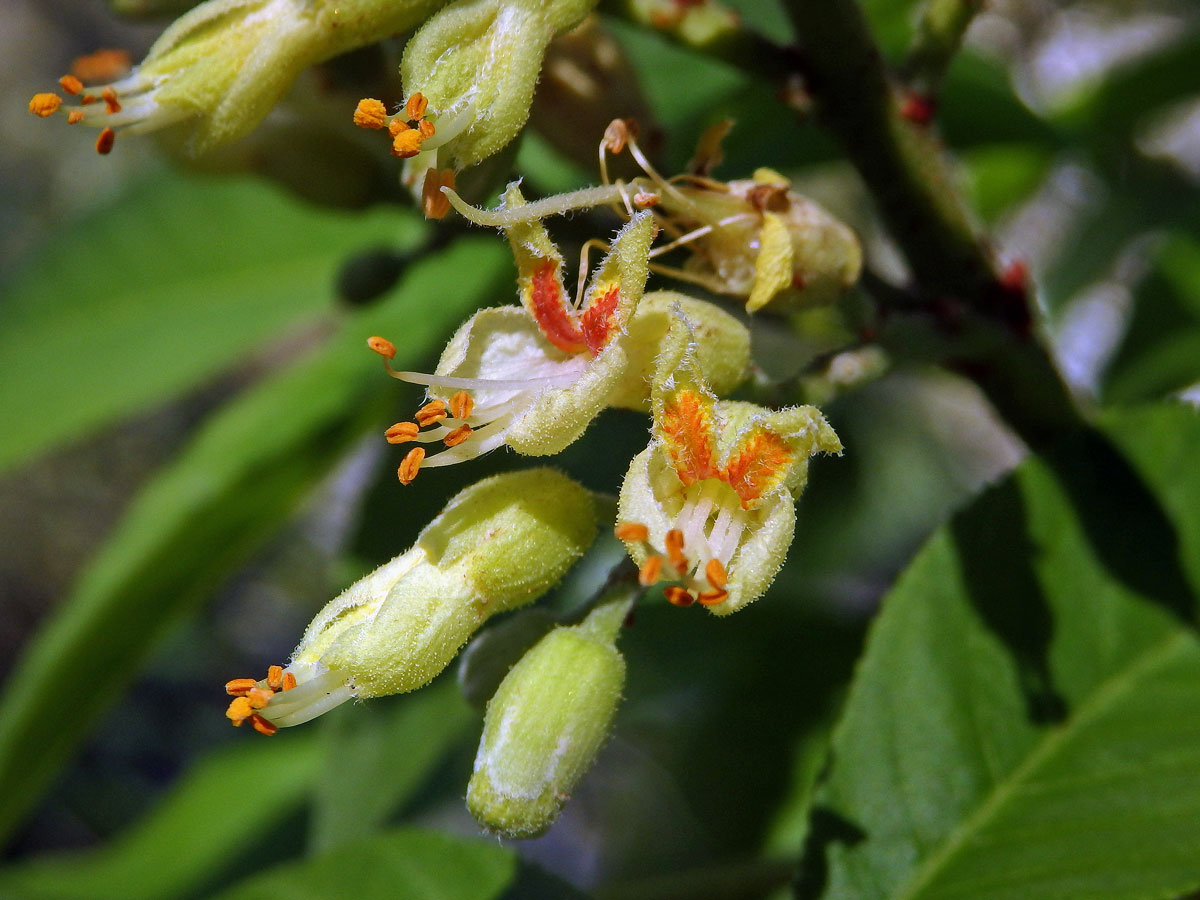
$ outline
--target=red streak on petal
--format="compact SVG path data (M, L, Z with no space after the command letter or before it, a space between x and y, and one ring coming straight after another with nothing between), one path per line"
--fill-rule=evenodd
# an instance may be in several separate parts
M690 389L681 389L665 403L660 422L660 431L673 466L681 482L686 486L708 478L720 476L715 461L711 401L698 392Z
M613 286L603 295L594 300L582 314L580 322L585 342L594 356L603 350L609 339L612 328L611 318L616 309L620 297L619 286Z
M739 451L731 457L722 474L723 478L739 496L743 508L749 508L750 504L782 481L794 458L786 442L776 434L766 431L760 431L751 435L742 445Z
M539 328L550 343L567 353L579 353L588 348L585 339L577 323L566 306L563 288L557 274L555 262L546 260L534 270L530 282L529 306Z

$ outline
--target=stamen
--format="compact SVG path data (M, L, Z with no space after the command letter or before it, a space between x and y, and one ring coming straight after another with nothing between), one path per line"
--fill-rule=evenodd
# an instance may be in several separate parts
M431 219L443 219L450 209L450 201L442 191L443 187L453 188L455 181L455 176L452 168L440 171L431 168L426 171L422 188L422 201L425 217Z
M673 528L665 534L665 545L668 558L672 566L681 575L686 573L690 567L687 559L683 552L684 540L683 532L677 528Z
M276 665L271 665L268 670L267 683L272 691L277 691L281 689L283 672L282 666Z
M83 90L84 86L80 79L72 75L68 74L61 77L59 83L62 89L67 93L71 95L79 95Z
M427 100L421 92L414 92L409 98L406 104L406 113L409 120L419 120L424 117L428 104Z
M97 139L95 147L98 154L102 155L106 155L110 153L114 145L116 134L112 128L104 128L101 132Z
M436 132L436 128L433 122L429 120L422 120L417 124L416 129L420 134L422 138L426 140L433 137Z
M390 341L382 337L376 336L368 338L367 343L369 349L389 360L394 358L397 352L394 344Z
M469 418L474 409L474 401L470 394L464 390L460 390L454 394L451 398L449 407L454 418L464 420Z
M647 526L640 523L625 522L617 524L614 530L615 536L620 540L628 542L642 542L647 540L649 535Z
M245 697L236 697L230 704L226 711L226 715L236 727L240 727L246 719L255 714L249 700Z
M634 195L633 200L634 205L640 209L644 209L656 206L661 202L661 197L658 193L644 192L639 192Z
M416 423L410 422L398 422L385 431L385 438L389 444L398 444L413 441L417 439L419 432L419 427Z
M255 687L250 690L245 696L245 698L253 709L259 710L264 708L270 703L271 699L274 695L274 691Z
M129 71L132 61L129 52L121 49L105 48L75 59L70 69L73 76L85 82L97 83L114 81Z
M468 424L463 424L449 433L444 437L443 441L447 447L453 447L464 442L470 437L473 432L472 427Z
M256 731L266 736L272 736L276 734L278 730L278 726L256 713L250 716L252 725Z
M661 573L662 563L662 558L656 555L647 558L640 568L638 577L639 583L643 586L649 586L655 584L659 579Z
M409 451L400 465L398 469L398 478L401 483L406 485L412 482L416 477L419 471L421 464L425 457L425 450L419 446Z
M671 585L664 589L664 594L669 602L673 605L683 607L692 605L695 601L695 597L686 589L678 585Z
M56 112L60 107L63 99L54 93L44 92L35 94L29 102L28 107L29 112L34 115L45 118Z
M705 574L708 582L715 591L723 591L727 585L728 579L726 571L719 559L714 558L709 560L705 567Z
M698 602L704 606L713 606L723 602L728 598L729 594L727 590L713 590L700 592L697 597Z
M226 683L225 688L227 694L234 696L243 696L256 686L257 682L254 678L237 678Z
M288 691L297 687L297 678L292 672L285 672L283 676L281 691Z
M437 423L447 418L446 402L438 398L427 403L416 412L415 417L419 426L424 427Z
M421 145L424 139L419 130L406 127L394 136L392 150L393 155L399 158L410 158L417 155L421 150Z
M387 123L387 112L383 102L373 98L363 98L358 102L353 115L353 123L360 128L375 130L383 129Z
M76 109L70 111L68 114L68 124L75 125L84 119L84 113L80 110Z
M106 112L111 115L120 112L122 108L120 102L118 101L116 91L110 86L103 88L101 96L106 106Z

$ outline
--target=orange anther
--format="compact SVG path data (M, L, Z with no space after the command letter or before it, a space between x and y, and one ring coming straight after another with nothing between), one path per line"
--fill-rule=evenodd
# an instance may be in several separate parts
M235 726L241 726L245 720L254 714L250 701L245 697L236 697L230 704L226 711L226 715Z
M393 155L399 158L411 158L419 153L423 138L418 130L409 128L400 131L394 136L392 150Z
M682 551L684 544L684 535L680 529L670 529L665 536L665 545L668 558L672 566L681 574L686 573L689 567L687 558Z
M658 205L661 201L660 195L656 193L644 192L639 192L634 195L633 200L634 205L641 209L652 207Z
M367 346L374 352L390 360L394 358L397 352L394 344L390 341L382 337L377 336L373 336L367 339Z
M662 557L655 555L647 558L640 568L638 577L639 583L643 586L649 586L655 584L658 580L661 572L662 564Z
M126 73L131 67L132 60L128 51L117 49L100 49L94 53L76 58L71 65L71 74L84 82L103 82L112 81Z
M628 141L632 138L636 137L637 131L636 123L632 120L613 119L606 128L603 135L603 146L610 152L616 154L622 153Z
M99 101L100 98L94 95L89 95L85 94L80 97L80 101L82 105L90 105Z
M105 103L106 107L107 114L114 114L120 112L122 107L118 100L115 89L110 86L106 86L101 93L101 97Z
M445 401L438 398L427 403L416 412L415 417L418 423L421 427L425 427L443 420L448 417Z
M51 115L59 109L62 103L62 98L54 93L44 92L35 94L29 102L28 109L31 114L41 117L47 117Z
M83 111L75 109L68 112L68 124L76 124L84 119Z
M470 437L473 431L472 427L468 424L463 424L446 435L443 440L444 444L448 447L452 447L462 443Z
M254 678L237 678L226 683L225 688L227 694L234 696L243 696L250 690L256 686L257 682Z
M649 535L647 526L641 523L623 522L617 524L614 530L615 536L620 540L628 542L637 542L646 541Z
M706 606L713 606L725 601L729 595L728 591L722 589L720 590L714 590L699 592L697 599L700 604Z
M678 585L671 585L664 590L664 594L669 602L673 605L683 607L692 605L695 601L693 595L684 588Z
M262 709L266 707L274 695L273 691L261 688L255 687L248 692L245 697L248 701L251 707L255 709Z
M424 117L428 104L427 99L419 92L414 92L409 98L406 104L406 112L408 120L419 120Z
M453 395L450 400L449 408L454 418L467 420L473 411L474 405L474 401L470 394L464 390L460 390Z
M419 432L419 426L413 422L399 422L388 428L385 432L385 438L389 444L398 444L415 440Z
M282 685L283 671L282 666L276 665L271 665L268 670L267 683L272 691L279 691Z
M383 103L377 99L369 98L363 98L358 103L353 114L353 123L358 127L375 130L382 129L387 123L387 112Z
M389 122L387 128L390 136L394 137L400 133L411 128L406 122L398 118Z
M719 591L725 589L728 579L726 571L719 559L714 558L709 560L705 567L705 574L708 582L712 588Z
M76 76L67 74L63 76L59 79L59 83L62 89L67 93L71 95L79 95L83 90L83 83Z
M116 135L112 128L104 128L101 132L97 139L95 147L98 154L102 155L106 155L112 151Z
M295 675L290 672L284 672L281 691L288 691L297 687L297 680Z
M423 208L426 218L435 219L441 219L449 212L450 206L449 200L442 191L442 187L454 188L455 178L453 170L449 169L439 171L432 168L426 171L422 188L422 196Z
M267 736L273 736L278 730L277 726L259 714L253 714L250 718L254 729L260 733Z
M422 120L417 124L416 129L420 134L423 140L427 140L435 134L436 128L433 122L429 120Z
M400 482L406 485L412 482L416 477L422 462L425 456L425 450L419 446L409 451L398 468L398 477Z

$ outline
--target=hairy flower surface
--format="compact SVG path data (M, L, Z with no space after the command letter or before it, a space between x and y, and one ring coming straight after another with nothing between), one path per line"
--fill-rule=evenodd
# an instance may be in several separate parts
M432 16L407 43L401 65L401 75L406 92L422 92L435 112L458 123L454 135L435 156L432 144L406 168L406 181L419 186L426 170L440 166L458 169L477 163L509 144L525 124L547 45L555 34L577 24L595 5L595 0L455 0Z
M808 458L818 452L840 453L841 442L818 410L809 406L773 411L744 402L717 401L697 374L689 330L681 318L668 335L659 364L653 396L653 438L649 447L633 459L620 492L617 532L640 567L643 585L667 580L666 597L678 606L698 602L717 614L728 614L742 608L764 592L782 565L795 527L794 503L806 483Z
M144 61L125 76L94 88L85 88L82 79L66 75L60 83L66 93L79 96L82 104L68 108L60 103L48 113L46 100L39 101L35 114L65 113L72 124L80 122L104 129L97 150L107 153L118 130L149 132L186 121L188 149L197 154L245 135L265 116L306 67L412 27L441 5L443 0L207 0L180 17L152 46Z
M557 582L593 541L596 517L590 492L553 469L540 468L494 476L462 490L421 534L412 548L355 583L321 610L307 629L287 668L273 666L265 680L235 679L225 686L234 697L226 714L237 726L248 720L263 734L310 720L352 698L369 698L414 690L429 682L444 668L480 625L495 613L531 602Z
M422 467L447 465L470 459L506 444L526 456L558 453L579 437L598 413L609 404L629 366L627 327L641 299L647 275L647 254L655 230L649 214L635 217L616 237L612 249L595 272L578 306L570 301L562 279L562 259L540 222L526 222L507 230L518 265L518 284L522 305L482 310L471 317L450 340L433 374L388 370L393 377L427 387L428 401L410 422L399 422L387 431L391 443L416 442L397 474L407 484ZM374 337L369 345L387 359L395 352L393 344ZM519 205L524 202L515 184L505 193L506 204ZM427 455L423 445L434 443L446 445L439 453Z

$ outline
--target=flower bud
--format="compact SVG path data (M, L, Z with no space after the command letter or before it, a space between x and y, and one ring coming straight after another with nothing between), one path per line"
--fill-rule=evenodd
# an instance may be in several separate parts
M691 323L696 365L716 394L724 395L733 391L746 379L750 358L750 335L748 329L736 318L716 305L672 291L656 291L644 295L629 325L627 343L629 364L611 405L646 411L650 410L650 387L661 347L674 317L681 315Z
M625 673L624 661L615 645L615 636L626 613L627 603L610 603L596 609L578 626L556 628L540 640L509 672L488 705L482 735L467 793L467 806L478 822L489 830L510 838L534 838L548 829L595 758L606 737L620 699Z
M416 168L447 164L460 168L475 164L507 145L525 125L546 47L555 34L577 23L595 4L594 0L457 0L433 15L407 43L400 67L405 90L410 94L418 92L428 100L430 109L438 115L438 135L425 145L432 151L441 148L438 159L423 159Z
M860 277L862 261L861 245L852 231L815 202L792 192L786 178L768 169L758 169L750 179L679 186L678 193L688 204L676 205L674 195L664 194L663 212L676 217L678 226L712 227L711 233L695 242L696 253L686 268L717 292L743 297L750 313L766 307L780 311L831 304Z
M413 27L439 5L435 0L208 0L183 15L157 39L143 62L128 75L104 86L84 91L77 80L69 92L82 94L83 106L64 108L71 120L104 128L110 149L114 130L151 131L178 123L187 123L186 141L189 152L199 154L249 133L278 101L305 67Z
M529 603L552 586L585 551L594 537L595 517L591 493L555 470L541 468L493 476L461 491L420 535L413 548L361 579L328 604L309 626L283 675L291 677L293 687L270 695L261 684L249 687L250 700L266 700L253 714L275 726L300 724L352 697L367 698L416 690L437 676L480 625L493 614ZM230 710L235 723L250 716Z

